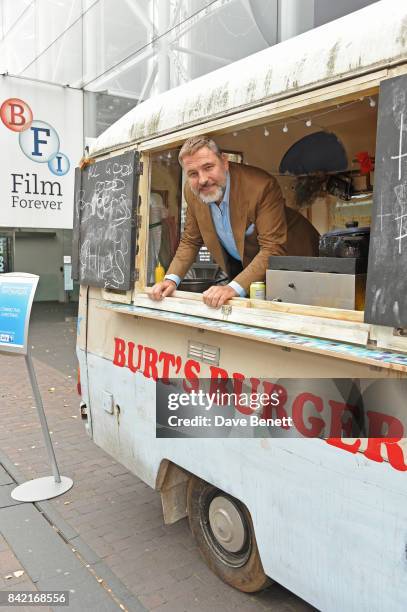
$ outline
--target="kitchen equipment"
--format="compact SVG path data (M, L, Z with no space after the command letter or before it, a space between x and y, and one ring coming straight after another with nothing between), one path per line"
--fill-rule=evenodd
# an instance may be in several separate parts
M194 263L178 287L179 290L201 293L205 291L211 286L219 284L224 284L228 281L228 277L220 268L217 264L204 264Z
M345 309L363 310L366 283L367 259L353 258L276 256L269 258L269 268L266 273L266 300Z
M358 227L356 222L346 224L347 228L330 231L320 237L320 246L319 250L320 256L329 257L347 257L356 258L360 257L364 258L368 257L370 234L370 227Z
M215 284L214 280L206 278L207 279L197 279L185 278L178 287L178 290L191 292L202 293L208 289Z

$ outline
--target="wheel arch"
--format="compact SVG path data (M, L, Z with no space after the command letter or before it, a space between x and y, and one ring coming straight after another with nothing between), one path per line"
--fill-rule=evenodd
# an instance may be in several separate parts
M163 511L164 524L172 524L187 516L187 493L188 483L193 474L167 459L163 459L160 464L157 475L155 488L160 492Z

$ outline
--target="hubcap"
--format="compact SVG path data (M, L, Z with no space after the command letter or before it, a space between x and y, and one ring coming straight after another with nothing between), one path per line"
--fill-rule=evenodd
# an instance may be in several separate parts
M213 498L209 506L209 522L213 535L221 546L227 551L231 553L237 553L243 548L246 538L246 529L241 514L235 504L229 499L220 495Z

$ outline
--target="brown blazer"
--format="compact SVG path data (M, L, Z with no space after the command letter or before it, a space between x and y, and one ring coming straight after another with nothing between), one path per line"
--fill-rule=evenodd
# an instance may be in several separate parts
M284 201L278 182L266 172L257 168L230 162L230 195L229 199L231 224L237 249L242 259L243 271L233 279L248 292L251 283L255 281L264 281L270 255L318 255L319 234L307 219L292 209L285 207ZM178 274L182 279L195 260L200 247L205 244L219 266L230 275L227 253L219 241L213 222L210 207L195 196L186 183L185 196L187 204L185 227L177 251L166 274ZM255 230L248 236L244 235L250 224L255 224Z

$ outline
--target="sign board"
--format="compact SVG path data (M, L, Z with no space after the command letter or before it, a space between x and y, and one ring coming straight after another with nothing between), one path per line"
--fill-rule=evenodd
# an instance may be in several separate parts
M0 83L0 143L3 154L0 169L0 227L47 228L72 228L74 181L74 167L82 155L83 145L83 91L4 76Z
M407 137L407 76L401 76L383 81L380 87L375 169L375 183L369 256L365 313L365 322L399 328L407 327Z
M31 274L16 273L0 274L0 352L6 352L17 353L26 355L28 350L28 331L31 308L39 277Z
M136 220L136 207L138 200L138 185L140 172L139 153L134 151L129 152L91 164L82 171L76 170L72 272L74 280L79 280L80 284L126 291L132 287L136 244L138 231Z

